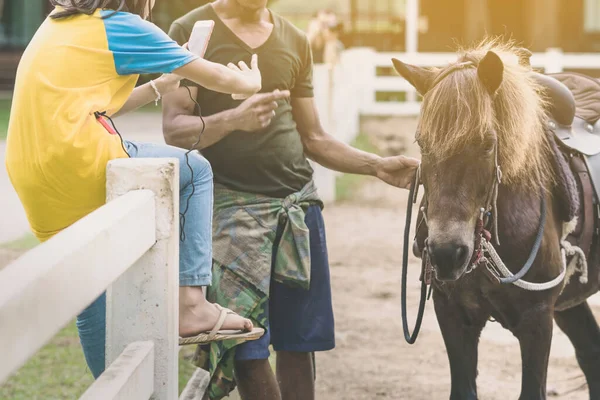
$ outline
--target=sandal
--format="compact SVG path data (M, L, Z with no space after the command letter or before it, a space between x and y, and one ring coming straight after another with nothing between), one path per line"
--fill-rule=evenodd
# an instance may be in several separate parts
M245 341L256 340L264 335L264 329L260 328L255 328L249 332L241 330L219 330L223 325L228 314L237 314L229 309L223 307L217 304L213 304L220 312L219 317L213 329L209 332L204 332L194 336L183 338L179 337L179 345L207 344L211 342L227 340L236 340Z

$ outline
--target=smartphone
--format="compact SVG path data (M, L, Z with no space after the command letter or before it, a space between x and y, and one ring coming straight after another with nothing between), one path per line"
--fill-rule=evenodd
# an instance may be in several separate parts
M204 57L208 44L214 28L215 22L212 20L203 20L195 23L188 43L188 47L191 52L201 57Z

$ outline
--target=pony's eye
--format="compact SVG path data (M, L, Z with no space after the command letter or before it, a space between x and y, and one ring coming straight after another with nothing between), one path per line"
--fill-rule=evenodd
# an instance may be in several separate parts
M487 155L492 154L495 149L495 141L493 140L485 140L483 144L483 152Z

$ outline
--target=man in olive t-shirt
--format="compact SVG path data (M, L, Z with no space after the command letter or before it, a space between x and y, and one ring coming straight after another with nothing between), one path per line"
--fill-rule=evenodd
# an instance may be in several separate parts
M303 145L294 122L291 103L285 94L269 96L260 102L265 127L259 126L248 129L244 124L211 146L203 147L202 153L211 163L216 181L236 190L278 197L284 197L299 190L312 179L313 172L304 154ZM295 27L275 14L269 15L273 22L273 32L256 49L249 46L223 23L210 4L192 11L172 24L169 35L181 44L188 42L195 21L211 19L216 22L204 59L224 64L246 60L254 53L258 54L259 65L263 79L262 93L289 90L292 98L313 98L311 51L304 35ZM242 103L227 95L198 88L197 100L205 117L238 107ZM185 81L184 85L198 87L191 82ZM208 129L203 136L209 136Z
M311 51L306 35L284 19L266 8L267 0L218 0L193 11L174 22L168 34L181 44L188 42L195 21L211 19L215 21L215 27L205 55L206 59L224 64L241 61L249 62L252 55L257 54L262 77L262 91L242 102L233 100L231 96L192 86L187 82L176 92L165 96L163 112L164 135L167 143L184 148L196 146L211 163L216 182L236 191L262 194L271 197L282 198L299 191L312 180L313 172L306 157L324 166L341 172L375 176L394 186L408 188L419 161L401 156L384 158L355 149L327 134L320 124L313 96ZM261 339L236 346L235 377L243 400L300 399L307 400L314 399L313 352L329 350L334 347L334 327L324 226L320 208L316 206L307 209L305 221L310 232L311 276L310 290L292 289L276 282L272 282L269 309L269 326ZM270 342L277 353L277 380L268 361ZM199 103L204 120L199 118L194 99Z

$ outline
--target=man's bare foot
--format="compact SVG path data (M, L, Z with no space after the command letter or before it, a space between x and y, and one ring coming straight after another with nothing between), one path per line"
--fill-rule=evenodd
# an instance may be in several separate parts
M188 337L212 330L217 322L220 314L220 311L216 305L208 302L205 298L201 287L180 287L179 292L179 333L180 337ZM226 318L221 330L239 330L250 331L254 328L251 321L236 314L229 314Z

